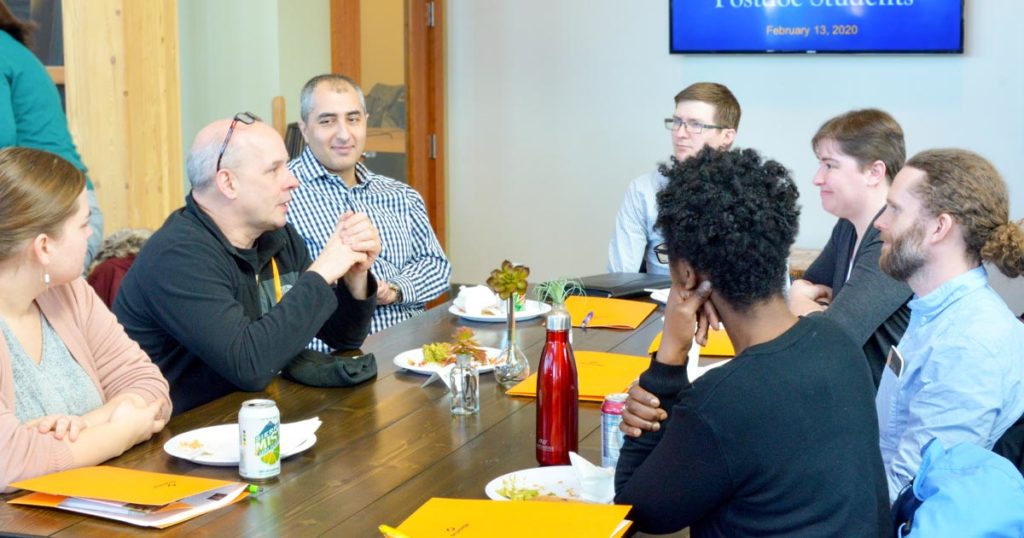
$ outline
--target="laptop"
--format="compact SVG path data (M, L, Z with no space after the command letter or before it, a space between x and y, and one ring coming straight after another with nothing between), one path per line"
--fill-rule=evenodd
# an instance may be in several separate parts
M606 274L593 275L581 278L584 290L583 294L589 296L617 298L631 297L650 294L646 289L661 289L671 287L671 277L667 275L659 275L644 273L604 273Z

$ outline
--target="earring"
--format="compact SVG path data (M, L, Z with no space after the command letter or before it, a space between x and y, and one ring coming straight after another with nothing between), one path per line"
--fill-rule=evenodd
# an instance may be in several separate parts
M48 272L44 272L43 277L44 286L49 287L51 280L50 276Z

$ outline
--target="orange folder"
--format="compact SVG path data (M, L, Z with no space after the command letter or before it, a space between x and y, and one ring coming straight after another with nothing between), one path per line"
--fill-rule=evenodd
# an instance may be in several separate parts
M247 497L246 484L219 480L134 470L108 466L99 466L68 470L10 484L32 492L6 502L14 504L55 508L146 527L165 528L231 504Z
M700 349L700 356L715 357L735 357L735 351L727 333L723 330L708 330L708 343ZM648 353L654 353L659 348L663 332L659 331L649 346Z
M579 401L602 402L607 394L620 393L625 392L634 380L650 366L650 359L645 357L590 351L574 351L579 385ZM508 390L507 394L515 396L536 397L537 374L533 373L526 379Z
M69 470L42 476L10 484L11 487L52 495L88 498L92 499L150 505L163 505L207 491L233 484L228 481L181 475L150 472L109 466L95 466Z
M457 536L461 538L515 538L539 536L559 536L613 538L624 535L630 524L625 518L631 507L622 505L609 505L572 502L504 501L437 498L431 498L404 521L397 529L409 537L422 538Z
M565 306L570 315L573 327L580 327L589 314L593 313L586 327L599 328L636 329L658 306L652 303L619 299L582 296L573 296L566 299Z

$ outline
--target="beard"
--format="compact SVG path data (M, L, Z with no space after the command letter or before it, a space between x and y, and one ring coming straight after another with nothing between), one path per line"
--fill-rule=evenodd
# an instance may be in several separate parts
M888 246L882 249L879 262L881 270L894 279L905 283L924 266L927 261L926 253L921 247L925 233L923 226L916 225L898 237L893 238Z

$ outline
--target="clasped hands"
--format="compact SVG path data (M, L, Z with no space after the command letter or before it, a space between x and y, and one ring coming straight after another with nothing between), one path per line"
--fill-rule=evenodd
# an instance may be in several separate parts
M656 357L657 362L670 365L683 366L687 364L688 354L694 340L702 346L707 344L707 330L720 327L720 319L711 301L712 285L709 280L698 281L695 276L689 276L684 283L674 282L665 309L665 318L662 337ZM633 383L629 390L619 429L628 436L639 437L643 431L659 431L661 422L668 418L667 411L660 407L660 402L654 395L640 387L638 383Z
M381 243L378 231L365 213L355 213L348 210L339 217L335 230L327 240L321 253L308 269L318 273L331 285L350 273L365 273L371 268L381 250Z

